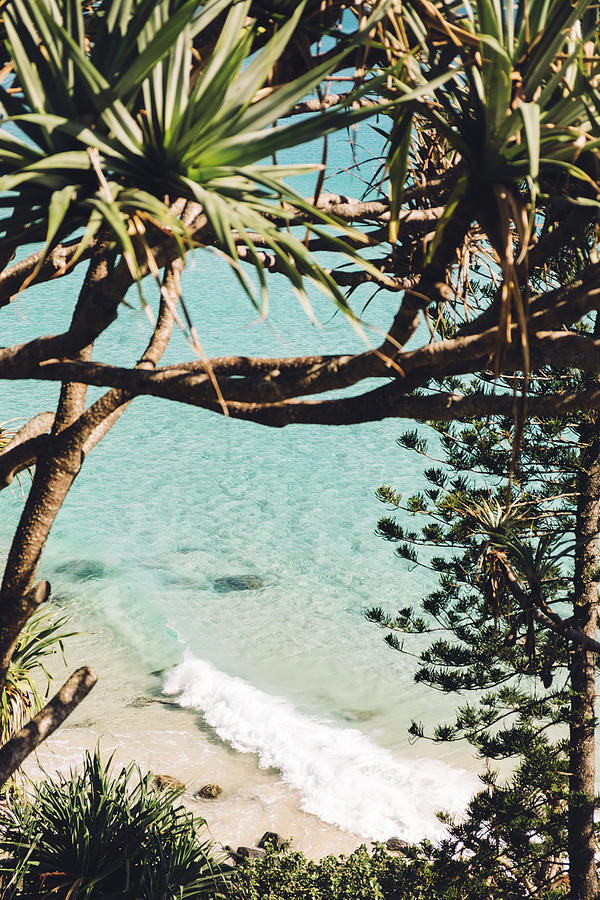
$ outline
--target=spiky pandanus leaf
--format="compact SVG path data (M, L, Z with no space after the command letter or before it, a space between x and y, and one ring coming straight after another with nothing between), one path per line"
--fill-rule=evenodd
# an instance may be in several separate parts
M433 91L433 102L428 94L412 100L403 107L391 136L388 158L392 215L390 233L395 234L409 159L414 172L419 170L419 147L429 132L437 134L438 152L456 176L428 256L431 260L446 230L452 231L458 212L458 200L464 196L476 198L470 214L479 221L497 255L507 289L503 313L512 305L520 319L526 355L525 311L514 270L516 255L526 256L535 220L536 203L551 196L563 196L571 203L598 204L598 186L586 163L586 152L597 155L599 135L598 61L585 50L597 37L597 18L592 0L578 0L571 5L560 0L520 0L516 3L479 0L473 4L447 4L439 15L447 30L445 42L419 44L404 60L405 71L414 86L428 84ZM471 34L472 41L453 40L453 29L459 27ZM449 70L453 77L435 85L436 76ZM406 90L406 80L391 83L400 94ZM405 148L410 128L411 147ZM515 231L519 245L512 246Z
M164 900L168 897L195 897L215 900L226 895L227 877L209 842L197 833L205 821L193 816L179 804L181 790L168 788L160 792L153 787L153 774L143 772L133 763L114 772L111 755L105 764L98 751L85 754L80 772L72 770L67 777L46 780L34 785L31 798L19 798L0 812L1 875L12 884L18 874L21 890L18 896L32 898L46 895L67 900L74 897L91 898L128 897L143 900Z
M0 243L14 248L25 238L45 240L47 248L82 228L87 244L105 227L125 256L134 277L139 277L140 234L153 229L170 233L180 242L182 253L192 238L180 219L169 212L169 201L181 197L200 202L207 221L206 240L219 246L239 272L239 261L234 234L246 244L265 284L252 234L258 234L290 275L300 296L304 298L307 276L348 312L345 296L301 242L276 225L289 219L291 203L323 239L380 278L380 272L343 239L350 234L360 241L360 235L330 215L315 209L284 184L282 177L305 172L306 168L260 164L277 151L309 141L364 118L372 110L352 107L354 98L307 120L272 127L343 58L347 48L287 84L265 88L270 70L287 46L304 12L302 2L254 55L255 22L249 18L252 3L210 0L199 7L197 0L139 0L124 5L118 0L104 0L94 6L92 38L86 36L78 0L8 0L3 12L15 80L0 88L0 190L4 192L0 205L8 212ZM193 64L193 46L200 33L226 15L211 56L199 66ZM380 9L350 41L348 47L362 40L381 13ZM357 98L381 83L382 75L358 89Z
M26 720L36 714L43 706L46 699L52 678L47 666L48 659L58 653L64 656L64 641L77 633L66 630L69 619L68 615L58 613L53 609L39 611L26 623L19 636L7 675L5 687L0 694L0 745L6 742L10 736L24 725ZM46 682L45 690L40 684L40 680Z

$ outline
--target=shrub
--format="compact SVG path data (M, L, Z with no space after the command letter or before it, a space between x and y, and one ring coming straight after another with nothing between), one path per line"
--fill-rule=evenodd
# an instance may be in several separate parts
M27 622L19 635L7 674L5 686L0 693L0 745L4 744L12 734L21 728L29 717L36 714L43 706L48 695L52 678L46 666L46 659L58 652L64 656L64 640L76 633L64 630L70 618L51 609L37 611ZM44 691L40 691L36 679L41 674L45 679Z
M458 900L467 897L480 900L488 897L483 883L474 881L467 885L466 873L462 863L443 857L430 844L408 847L403 857L391 856L381 844L375 844L372 855L364 845L347 857L328 856L318 861L307 860L303 854L296 851L278 853L272 848L268 848L265 858L241 862L232 879L231 898L237 900Z
M406 846L401 855L390 855L382 844L375 844L371 854L364 845L347 857L328 856L318 861L307 860L303 854L296 851L278 852L272 847L268 848L264 858L253 860L242 860L232 877L230 899L235 900L521 900L534 896L539 900L559 900L566 897L564 885L553 885L521 878L520 873L509 866L503 856L470 850L452 832L447 840L436 846L426 840L416 845Z
M0 813L0 852L7 855L0 865L4 877L5 897L33 898L51 897L55 900L166 900L195 897L214 898L223 897L226 884L225 867L210 856L210 842L198 840L197 828L205 822L195 818L177 803L181 790L169 789L159 792L151 787L152 773L143 774L134 763L114 775L111 770L112 757L105 766L97 752L85 755L82 773L72 772L67 779L44 781L33 787L32 798L14 801Z

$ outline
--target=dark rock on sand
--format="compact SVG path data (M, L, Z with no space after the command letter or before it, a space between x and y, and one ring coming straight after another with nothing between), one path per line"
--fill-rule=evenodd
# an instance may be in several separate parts
M255 590L263 588L267 586L266 580L259 576L250 574L243 575L219 577L213 580L213 587L219 593L227 593L236 591Z
M257 845L258 848L267 849L268 846L271 846L278 852L284 849L288 842L279 834L275 832L267 831L262 836Z
M96 727L96 720L89 718L78 721L72 722L71 723L67 722L64 728L69 728L90 729Z
M409 847L409 843L396 836L391 836L386 842L385 847L390 851L402 851Z
M216 799L222 794L223 790L218 784L209 783L205 785L193 795L195 799Z
M173 776L162 774L158 774L154 776L151 784L156 790L161 791L169 789L179 789L177 790L185 789L185 784L180 780Z
M237 848L236 855L239 857L249 859L255 859L264 858L266 855L266 850L262 848L248 847L241 846Z

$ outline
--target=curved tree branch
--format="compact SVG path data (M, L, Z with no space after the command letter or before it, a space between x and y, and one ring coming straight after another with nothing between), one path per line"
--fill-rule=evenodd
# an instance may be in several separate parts
M94 670L88 667L81 667L72 674L46 706L5 744L0 749L0 785L4 784L34 750L61 725L88 694L97 682L97 676Z
M497 553L496 555L505 577L507 586L523 610L531 612L535 620L545 628L564 637L583 649L590 650L596 654L600 654L600 642L589 636L580 628L575 627L548 608L544 612L536 605L535 601L521 585L517 576L503 553Z

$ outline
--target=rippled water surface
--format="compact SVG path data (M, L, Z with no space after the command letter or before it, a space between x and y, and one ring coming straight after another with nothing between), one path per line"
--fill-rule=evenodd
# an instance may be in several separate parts
M393 548L373 534L383 510L373 491L386 482L407 493L421 485L420 461L397 448L396 439L405 425L391 421L342 428L297 426L273 430L161 400L136 400L107 439L91 454L70 493L49 540L40 573L52 582L56 599L70 606L78 626L103 633L107 656L127 660L128 677L145 684L149 671L166 670L166 687L180 703L199 710L218 736L239 752L255 754L258 764L277 769L284 782L301 791L303 809L350 831L362 808L363 835L381 837L392 831L413 836L434 830L433 813L438 806L464 803L470 778L426 746L427 758L416 763L405 733L410 718L434 718L444 713L444 699L412 684L410 659L387 649L379 631L362 617L367 606L405 604L428 588L426 578L393 557ZM273 279L269 321L260 323L224 264L208 252L199 253L185 272L184 293L208 355L242 353L281 355L360 349L361 339L327 301L314 297L320 327L309 322L282 278ZM78 286L78 274L20 295L3 315L5 345L66 327ZM139 356L151 326L131 293L134 309L122 308L117 325L99 343L95 358L133 363ZM0 382L1 419L29 415L53 406L59 388L52 384ZM19 489L3 492L1 539L5 548L23 503ZM381 292L364 313L370 324L382 330L390 321L397 298ZM167 361L192 357L182 337L177 335ZM345 772L341 797L325 787L341 771ZM353 299L358 311L371 294L367 289Z

